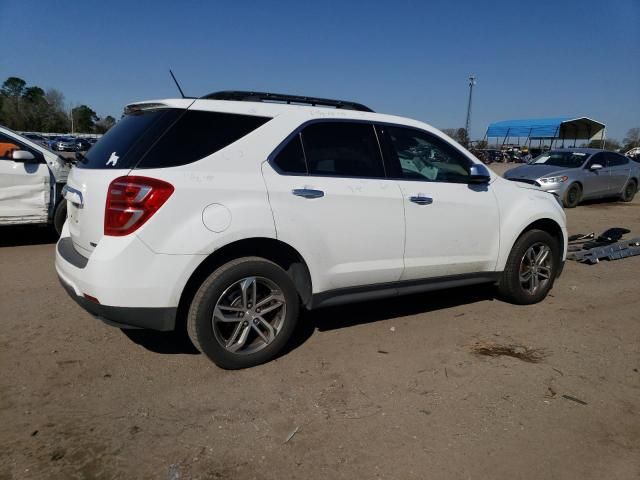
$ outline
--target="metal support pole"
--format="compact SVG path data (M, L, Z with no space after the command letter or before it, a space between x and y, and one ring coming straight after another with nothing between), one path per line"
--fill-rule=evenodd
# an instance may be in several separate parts
M473 87L476 83L476 78L474 75L470 75L468 79L469 81L469 93L468 102L467 115L466 120L465 129L467 140L471 139L470 138L470 127L471 117L472 97ZM464 145L467 146L469 145Z

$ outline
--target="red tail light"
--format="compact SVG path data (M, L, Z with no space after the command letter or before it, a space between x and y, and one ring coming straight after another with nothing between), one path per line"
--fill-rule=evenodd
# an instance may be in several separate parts
M169 183L156 179L138 176L123 176L113 180L108 187L104 223L104 234L112 236L123 236L132 233L145 223L167 200L174 191L174 187Z

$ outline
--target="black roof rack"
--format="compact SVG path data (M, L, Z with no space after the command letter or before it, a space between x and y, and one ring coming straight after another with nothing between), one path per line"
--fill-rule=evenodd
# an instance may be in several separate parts
M262 92L240 91L221 91L208 94L202 97L203 99L222 100L259 102L268 102L292 104L301 104L315 106L321 106L334 107L337 109L343 109L370 112L374 111L367 106L354 102L330 99L274 93Z

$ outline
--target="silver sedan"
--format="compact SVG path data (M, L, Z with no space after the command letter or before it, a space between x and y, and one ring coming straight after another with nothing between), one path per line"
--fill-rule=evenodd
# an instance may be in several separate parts
M638 189L640 178L640 165L617 153L598 149L580 148L551 150L535 158L528 164L507 171L503 177L509 180L523 182L535 185L546 191L556 194L562 201L566 208L573 208L584 200L611 197L618 197L621 201L629 202L633 199Z

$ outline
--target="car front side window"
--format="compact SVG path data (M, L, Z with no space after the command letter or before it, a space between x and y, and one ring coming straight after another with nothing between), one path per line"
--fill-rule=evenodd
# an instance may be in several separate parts
M468 183L472 162L456 149L437 137L421 130L403 127L389 126L382 129L385 133L387 141L390 145L386 152L395 162L399 176L403 179L450 183Z
M590 157L585 166L586 169L590 169L593 165L597 164L602 166L604 168L608 167L607 166L607 160L604 154L602 153L596 153Z
M13 152L23 149L16 141L5 135L0 133L0 160L13 160Z

